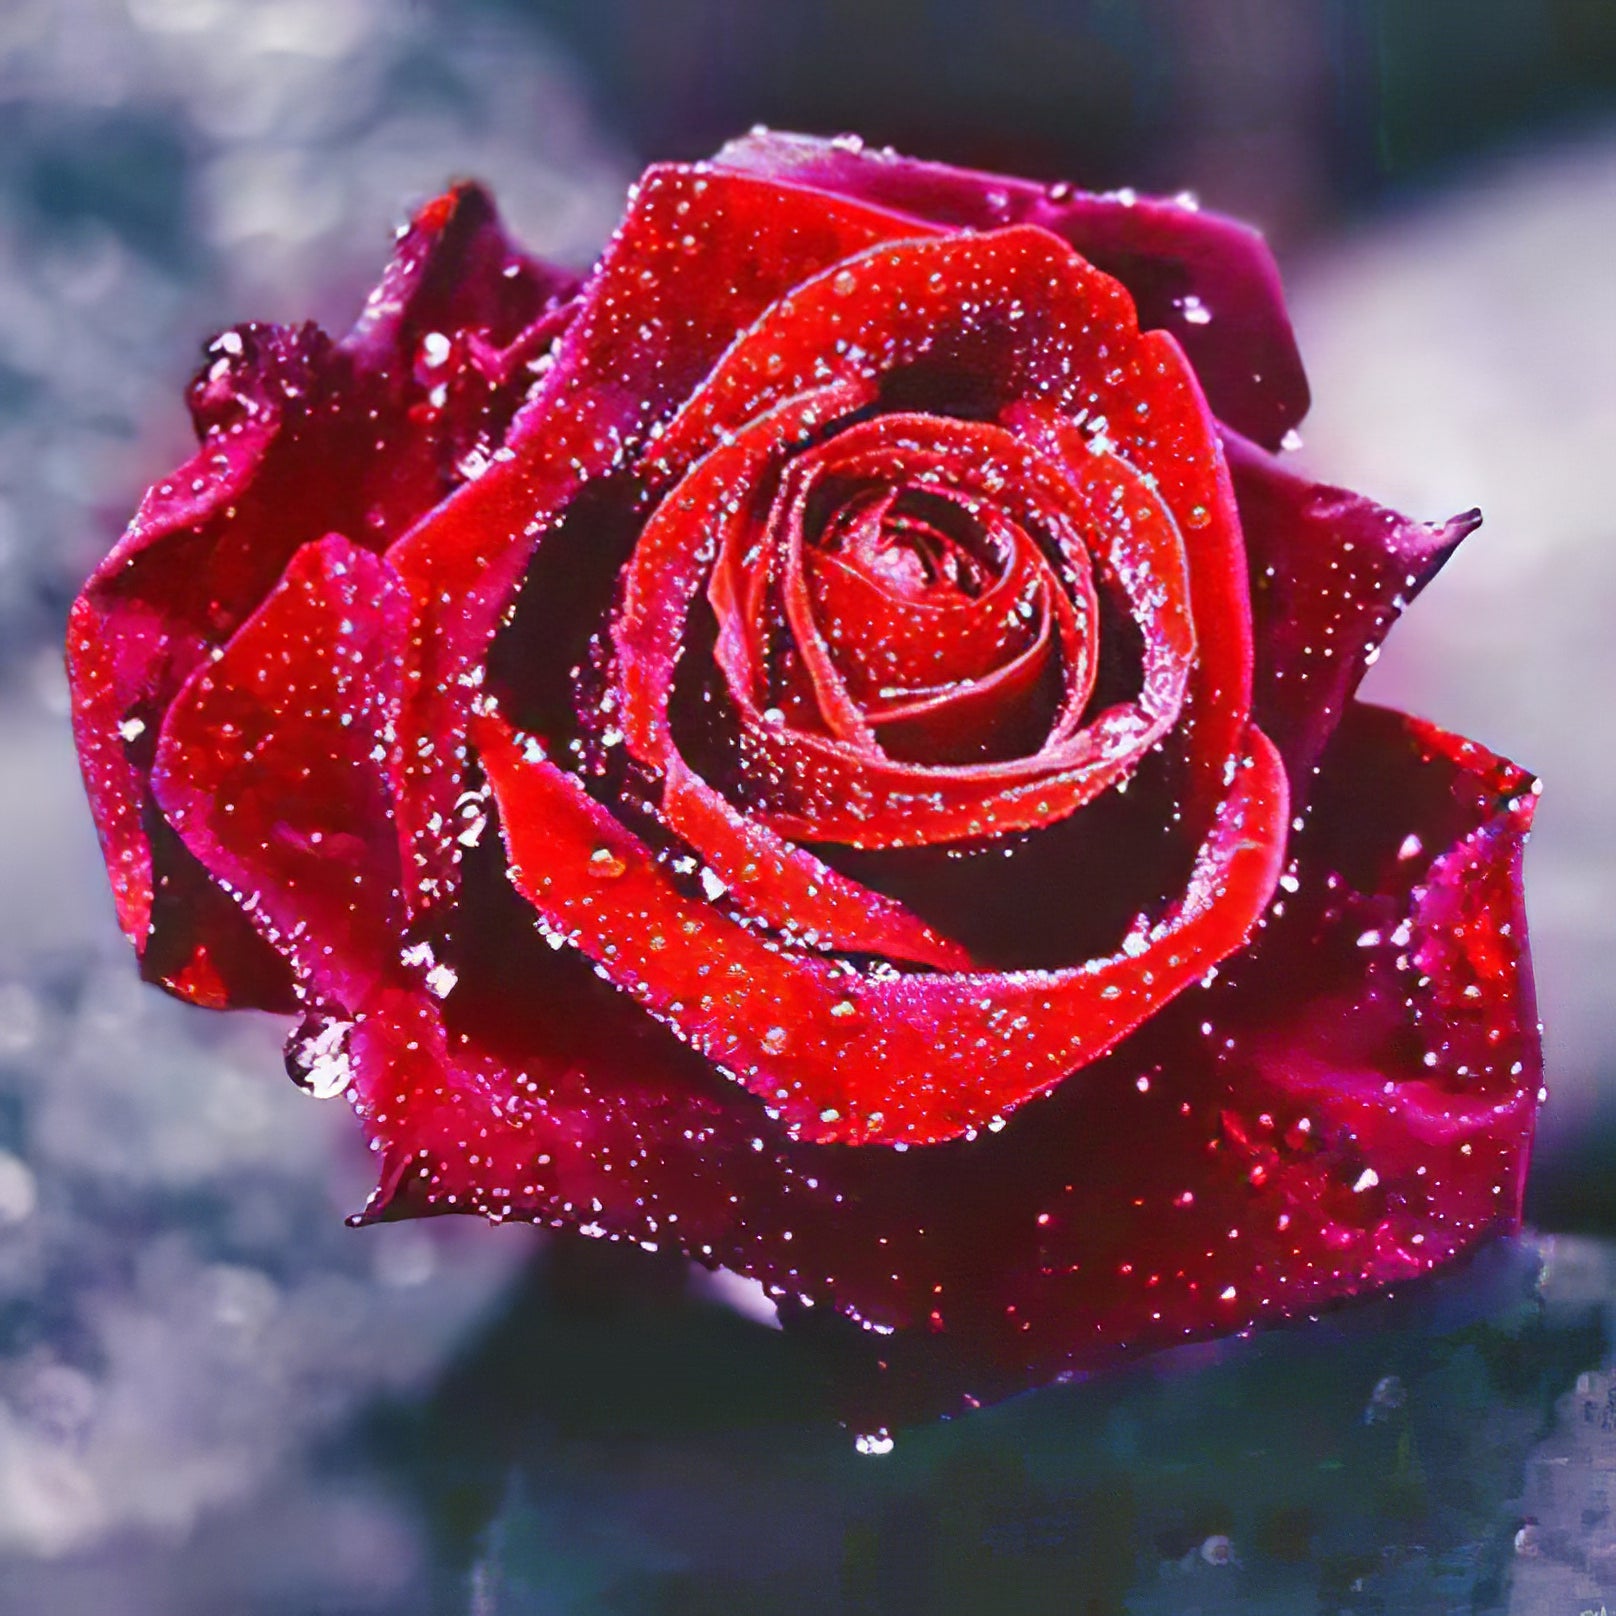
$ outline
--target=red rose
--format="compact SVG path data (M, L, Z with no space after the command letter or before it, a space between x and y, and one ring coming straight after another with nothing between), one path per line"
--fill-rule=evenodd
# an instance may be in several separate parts
M670 1246L761 1279L793 1320L818 1302L951 1364L948 1387L982 1395L1423 1272L1517 1222L1540 1068L1518 878L1534 783L1478 746L1352 698L1375 644L1476 518L1430 528L1294 474L1271 455L1307 402L1271 259L1254 233L1183 203L1087 194L761 133L701 165L652 168L597 268L581 283L511 248L481 192L462 187L421 211L352 335L248 326L219 339L192 394L202 451L153 492L74 608L70 640L78 745L122 916L148 976L199 1004L305 1010L289 1058L312 1087L347 1090L382 1162L367 1218L463 1209Z

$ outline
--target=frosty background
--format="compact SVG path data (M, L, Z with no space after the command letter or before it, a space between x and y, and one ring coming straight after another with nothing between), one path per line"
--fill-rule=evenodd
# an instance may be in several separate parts
M405 207L463 172L490 180L518 236L539 253L584 265L617 217L623 186L650 156L695 156L753 121L861 133L914 151L1106 185L1183 189L1269 225L1285 267L1316 399L1304 450L1316 471L1428 518L1480 503L1488 521L1393 638L1369 692L1464 731L1536 768L1548 784L1527 875L1551 1081L1532 1210L1548 1227L1616 1228L1616 1002L1606 986L1616 940L1615 519L1607 472L1616 449L1616 132L1616 10L1598 0L1486 5L1267 1L1149 6L965 0L530 0L0 0L0 1609L166 1616L435 1608L434 1540L409 1492L341 1456L358 1421L453 1374L539 1244L532 1231L447 1225L344 1229L369 1183L349 1118L278 1081L278 1028L250 1017L208 1018L139 985L116 928L72 760L59 647L66 604L147 483L186 452L181 389L210 331L241 318L348 320ZM470 1586L468 1610L512 1609ZM595 1609L584 1591L543 1609Z

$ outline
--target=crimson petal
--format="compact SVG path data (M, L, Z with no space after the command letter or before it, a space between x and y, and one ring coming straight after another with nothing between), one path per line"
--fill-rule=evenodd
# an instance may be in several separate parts
M185 680L258 606L299 546L335 530L372 545L437 502L457 476L458 457L486 431L499 431L514 405L504 384L464 375L447 351L467 335L514 342L572 282L510 246L484 193L465 185L426 205L399 241L392 264L350 336L335 345L315 328L242 327L217 338L190 397L202 450L148 493L126 534L87 583L72 611L67 645L79 755L124 929L145 957L144 969L181 996L212 1004L288 1005L290 978L234 907L208 895L206 877L173 838L148 834L150 758L169 703ZM444 354L420 352L429 332L441 339ZM454 393L441 407L429 401L439 385Z
M360 1007L397 954L403 926L396 845L391 826L390 743L399 703L408 599L383 560L335 535L298 550L282 580L219 656L198 668L174 698L151 775L156 800L195 857L233 894L263 935L291 960L313 999L339 1007Z
M1044 973L867 974L770 946L703 900L685 897L645 846L536 747L492 717L478 720L473 736L500 812L514 884L535 908L547 931L595 961L607 978L766 1103L799 1139L828 1143L935 1142L981 1127L1095 1058L1242 944L1274 888L1287 810L1285 782L1276 755L1257 731L1183 895L1155 922L1142 920L1114 956Z
M739 811L685 763L673 736L668 711L687 615L699 587L702 550L713 540L705 525L714 514L707 496L711 489L754 488L769 463L812 427L858 405L863 390L845 386L802 395L763 418L734 443L714 451L682 486L669 494L648 523L624 575L622 605L612 626L623 731L629 750L662 778L661 815L672 831L701 853L741 908L822 948L875 954L948 968L968 963L966 951L933 933L900 905L869 891Z
M1173 1007L999 1133L917 1152L847 1151L791 1141L750 1096L724 1083L647 1021L573 1010L602 987L562 954L519 952L519 920L480 923L491 956L444 1005L399 993L355 1032L356 1100L369 1132L385 1146L383 1185L366 1217L472 1208L678 1248L755 1277L788 1301L820 1302L885 1332L870 1347L895 1373L873 1410L888 1420L959 1406L1190 1337L1220 1333L1432 1270L1517 1219L1538 1072L1516 871L1530 809L1530 779L1468 744L1390 713L1352 708L1329 754L1293 885L1247 965ZM1359 942L1366 914L1417 929L1433 888L1462 893L1461 865L1492 870L1472 948L1388 993L1376 947ZM1502 1029L1490 1075L1478 1082L1425 1064L1421 1051L1459 1042L1471 1023ZM1488 1007L1473 1009L1461 986L1505 962ZM485 980L510 956L533 1000Z
M508 441L478 477L398 539L389 557L412 591L417 616L403 723L408 738L398 806L413 909L444 902L455 888L458 848L444 832L459 787L462 737L482 660L536 546L585 483L631 469L648 436L675 411L737 334L800 280L890 234L891 220L879 212L845 200L797 205L788 189L747 177L665 166L650 169L636 186L628 213L591 277L576 313L535 395L515 422Z
M1530 779L1476 747L1396 715L1354 706L1326 757L1294 881L1247 957L1212 987L1187 996L997 1133L904 1154L793 1142L758 1104L644 1018L621 1019L578 957L538 946L509 909L476 909L479 953L445 1005L405 993L388 997L354 1034L355 1095L368 1131L384 1148L383 1184L367 1217L472 1208L678 1248L757 1278L782 1300L787 1325L810 1322L798 1298L880 1328L870 1353L894 1370L872 1413L887 1421L955 1408L1149 1349L1283 1315L1431 1270L1517 1221L1538 1071L1518 882L1519 851L1531 810ZM1435 960L1420 918L1451 899L1470 906L1470 944ZM1487 1074L1460 1074L1451 1053L1428 1066L1425 1052L1469 1049L1474 1030L1501 1030ZM1479 970L1491 986L1481 1007L1462 991ZM1386 927L1385 945L1361 941L1366 919ZM1424 954L1417 969L1397 970L1398 949ZM1127 1194L1117 1194L1117 1162L1127 1161Z

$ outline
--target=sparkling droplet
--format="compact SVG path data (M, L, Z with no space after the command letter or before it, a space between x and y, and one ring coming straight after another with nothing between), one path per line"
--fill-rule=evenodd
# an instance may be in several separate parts
M289 1040L284 1053L287 1073L297 1085L318 1099L334 1098L346 1090L352 1078L352 1066L347 1050L353 1023L316 1015L307 1016Z
M598 847L591 853L589 863L590 874L600 879L614 879L624 874L627 866L610 847Z

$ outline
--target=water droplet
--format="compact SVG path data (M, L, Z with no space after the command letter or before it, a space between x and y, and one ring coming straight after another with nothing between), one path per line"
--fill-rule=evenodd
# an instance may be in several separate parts
M346 1090L352 1078L352 1066L347 1048L353 1023L319 1015L307 1016L288 1041L284 1057L288 1074L297 1085L318 1099L334 1098Z
M590 855L589 864L590 874L600 879L614 879L624 874L626 869L625 863L611 848L602 846L595 849Z
M1188 525L1195 529L1205 527L1210 520L1210 512L1206 506L1198 504L1190 508L1186 518Z

